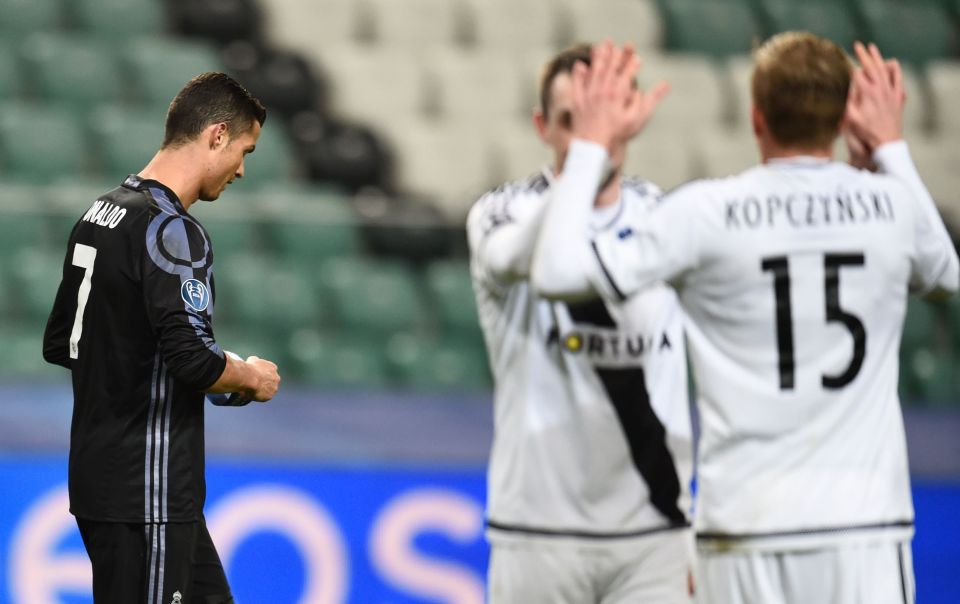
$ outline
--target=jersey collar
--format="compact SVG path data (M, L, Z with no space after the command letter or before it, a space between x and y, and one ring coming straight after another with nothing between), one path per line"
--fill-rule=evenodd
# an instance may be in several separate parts
M821 168L830 164L834 161L829 158L811 156L799 155L797 156L773 158L767 160L766 164L772 167L803 168Z
M139 191L151 188L160 188L165 192L169 200L178 208L185 211L182 204L177 195L174 191L162 183L152 179L145 179L136 174L129 174L123 182L123 186Z

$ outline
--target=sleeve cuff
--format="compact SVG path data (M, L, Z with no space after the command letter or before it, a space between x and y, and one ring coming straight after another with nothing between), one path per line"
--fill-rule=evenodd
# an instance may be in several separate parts
M872 154L873 161L886 173L889 167L903 161L910 161L909 149L905 140L901 139L880 145Z

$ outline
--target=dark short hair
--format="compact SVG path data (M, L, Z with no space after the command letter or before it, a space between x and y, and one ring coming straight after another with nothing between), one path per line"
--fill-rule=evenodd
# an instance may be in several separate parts
M540 80L540 107L544 116L548 115L551 99L551 87L556 77L562 73L572 73L574 65L578 62L582 62L589 66L591 62L591 52L592 48L590 44L580 43L560 52L547 62L543 69Z
M754 67L751 84L753 102L764 117L772 135L778 143L804 149L815 149L830 146L839 134L841 121L845 112L852 71L852 63L841 47L831 41L808 32L793 31L777 34L754 51Z
M205 72L191 79L180 91L170 104L167 114L162 148L180 145L195 139L206 128L212 124L226 123L229 131L232 135L241 134L249 130L254 119L262 126L266 118L266 110L260 101L253 96L239 83L228 75L218 72Z

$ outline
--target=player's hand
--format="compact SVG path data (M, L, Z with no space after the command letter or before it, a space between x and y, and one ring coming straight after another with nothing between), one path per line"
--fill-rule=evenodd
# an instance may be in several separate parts
M252 366L257 373L257 385L252 395L253 400L260 402L266 402L273 398L278 391L281 379L279 375L277 365L270 361L255 356L251 356L246 359L246 363Z
M844 127L871 153L879 146L902 138L902 115L906 99L901 67L896 60L886 61L874 43L866 47L858 41L853 47L862 66L854 70L846 111Z
M628 44L619 49L608 40L592 48L590 67L582 63L575 64L572 73L573 121L572 128L573 136L601 144L609 150L616 144L623 144L638 134L649 120L659 102L669 89L665 83L659 83L647 95L635 87L635 78L641 63L632 45Z

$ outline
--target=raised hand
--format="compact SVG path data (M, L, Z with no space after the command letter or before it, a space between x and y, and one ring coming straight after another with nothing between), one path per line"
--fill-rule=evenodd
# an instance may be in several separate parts
M572 71L573 122L572 127L574 136L596 142L610 149L613 145L626 142L638 134L649 120L659 103L669 90L666 83L660 82L646 94L635 87L635 78L640 68L641 62L630 43L619 49L609 40L593 47L590 67L578 62Z
M854 70L845 116L844 133L852 158L855 152L861 159L864 152L868 154L881 145L902 138L902 113L906 100L901 68L897 60L885 61L876 45L865 46L857 41L854 48L861 66Z
M252 396L253 400L264 402L270 400L278 391L281 379L279 375L277 365L270 361L254 356L250 356L245 362L254 367L258 375L257 386Z

